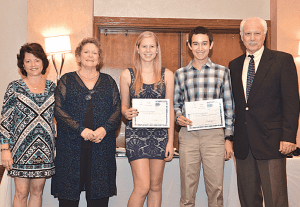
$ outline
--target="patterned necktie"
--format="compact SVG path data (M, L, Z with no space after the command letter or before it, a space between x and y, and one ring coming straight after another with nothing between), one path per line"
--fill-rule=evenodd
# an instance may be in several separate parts
M247 56L251 58L251 59L249 63L247 77L247 82L246 93L247 101L249 96L249 95L252 85L255 75L255 63L253 58L255 57L253 55L249 55Z

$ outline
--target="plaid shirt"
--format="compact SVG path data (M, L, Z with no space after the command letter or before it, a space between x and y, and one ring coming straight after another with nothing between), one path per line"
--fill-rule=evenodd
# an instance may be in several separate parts
M175 80L174 103L174 108L176 115L176 120L181 115L185 115L185 102L218 99L223 99L223 103L225 119L225 136L233 135L234 109L234 104L232 92L231 88L230 73L229 69L223 66L212 63L210 59L208 59L207 63L203 65L200 71L193 67L193 60L186 66L177 70L175 73Z

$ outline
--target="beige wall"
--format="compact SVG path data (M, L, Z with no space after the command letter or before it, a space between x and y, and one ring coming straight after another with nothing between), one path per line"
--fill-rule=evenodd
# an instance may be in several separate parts
M277 47L277 50L283 51L289 53L293 55L296 65L298 73L298 79L300 84L300 56L298 56L299 43L300 39L300 0L288 0L288 4L286 0L271 0L272 8L274 4L274 10L272 10L271 17L273 12L277 14L277 19L274 19L274 25L276 22L276 29L277 39L276 43ZM300 148L300 130L298 130L297 144ZM277 7L275 11L275 6Z
M26 34L27 22L26 15L27 17L26 1L22 0L16 0L12 1L6 1L5 4L1 2L0 11L0 53L1 51L0 60L0 79L0 105L2 108L3 97L9 82L20 78L18 71L17 62L17 58L16 56L19 51L21 45L23 45L26 41Z
M69 34L71 39L72 53L67 55L63 72L72 71L76 69L74 51L77 44L85 37L92 36L93 26L93 16L108 16L131 17L175 18L231 19L240 19L251 16L259 16L265 19L271 19L274 30L271 34L276 34L273 38L277 44L272 44L272 48L291 53L294 57L298 70L300 70L300 59L297 54L297 50L300 38L300 0L289 0L287 4L285 0L212 0L208 1L202 0L187 0L183 1L173 0L154 0L150 1L140 0L132 0L128 1L118 0L102 1L104 0L84 0L26 0L14 0L1 4L0 11L0 40L1 60L0 71L1 75L0 88L0 103L2 102L4 93L7 86L10 81L20 78L16 64L16 55L21 45L27 42L36 42L41 43L44 47L44 37L48 36L57 35ZM55 80L55 71L51 62L47 78Z
M270 20L270 0L208 0L150 0L132 0L128 1L120 0L112 0L108 1L100 0L94 0L95 8L94 10L95 16L126 17L174 18L183 18L206 19L241 19L252 16L259 16L267 20Z
M63 73L76 70L77 67L74 54L75 49L78 44L83 38L93 36L93 0L41 0L27 0L27 42L37 42L45 46L44 38L49 36L66 35L70 35L72 53L66 55L65 63L63 69ZM52 61L46 75L48 79L54 80L56 76ZM58 66L60 65L61 55L56 56Z

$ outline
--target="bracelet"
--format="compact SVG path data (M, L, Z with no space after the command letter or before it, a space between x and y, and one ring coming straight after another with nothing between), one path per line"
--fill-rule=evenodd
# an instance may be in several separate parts
M8 148L4 148L2 149L1 147L1 152L5 150L10 150L9 146Z

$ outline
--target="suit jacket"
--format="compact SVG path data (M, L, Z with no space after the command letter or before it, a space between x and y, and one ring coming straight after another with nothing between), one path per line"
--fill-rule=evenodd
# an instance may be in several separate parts
M250 148L253 155L256 159L275 159L285 157L279 151L280 141L285 141L295 143L298 125L299 107L298 81L296 67L292 56L286 53L272 50L265 48L258 67L247 102L246 103L242 81L242 73L244 61L246 54L243 55L233 60L229 63L229 68L231 72L232 87L235 104L235 112L236 116L234 137L235 137L234 145L235 155L237 159L246 159Z

